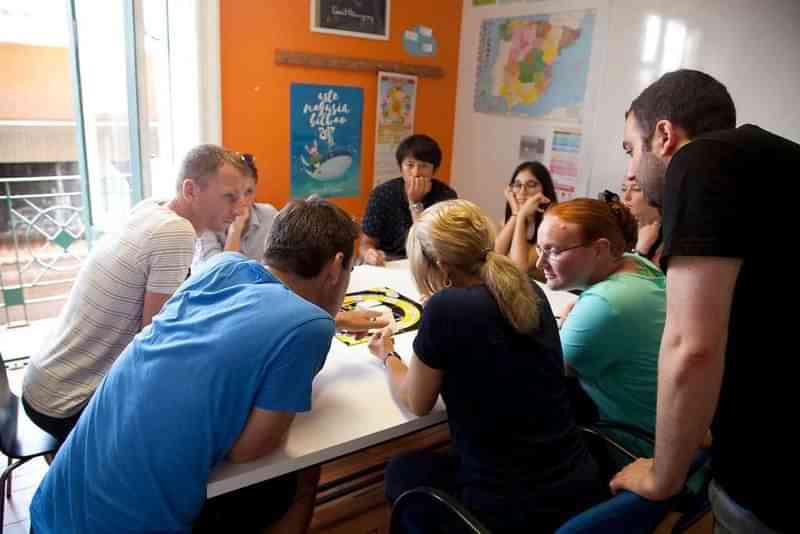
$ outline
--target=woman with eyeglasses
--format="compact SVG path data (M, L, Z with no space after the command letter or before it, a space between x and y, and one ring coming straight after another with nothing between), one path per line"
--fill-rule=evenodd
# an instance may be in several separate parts
M658 265L663 245L661 227L661 214L658 208L650 205L636 177L628 174L624 180L621 188L623 204L629 209L637 221L638 227L636 244L633 250L638 254Z
M523 272L528 273L539 281L544 281L544 274L536 268L537 255L535 248L537 229L542 219L542 213L545 207L557 202L553 181L547 168L537 161L526 161L518 166L514 171L509 185L505 188L506 205L505 210L505 221L495 243L495 252L508 256Z
M555 290L583 290L561 328L560 333L567 374L576 376L581 388L591 400L600 419L630 424L653 434L655 430L657 367L658 354L666 316L665 275L646 258L628 253L636 239L637 224L630 211L619 202L582 198L555 204L545 212L538 236L539 267L544 271L548 287ZM628 435L618 435L619 439L634 452L648 457L653 452L650 446Z
M406 246L414 280L421 294L428 298L411 354L398 355L390 330L374 335L369 348L383 363L393 395L403 407L420 416L430 412L440 394L446 404L454 454L417 451L394 458L386 469L386 495L393 502L403 491L423 485L442 489L457 498L494 532L527 532L531 528L550 532L572 515L602 499L605 489L594 461L585 446L575 425L573 408L567 392L557 326L543 291L504 256L493 252L494 226L475 204L461 199L436 204L424 211L410 231Z

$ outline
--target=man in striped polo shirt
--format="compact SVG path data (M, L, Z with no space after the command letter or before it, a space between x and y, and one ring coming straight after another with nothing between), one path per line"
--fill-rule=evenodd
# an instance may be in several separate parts
M95 390L117 358L137 333L149 325L153 317L186 278L192 261L196 236L206 230L221 232L239 215L246 168L241 156L214 145L202 145L190 150L181 164L174 198L168 201L144 200L135 206L120 231L99 241L82 267L54 330L30 361L23 383L23 402L27 413L37 424L63 442L75 424Z

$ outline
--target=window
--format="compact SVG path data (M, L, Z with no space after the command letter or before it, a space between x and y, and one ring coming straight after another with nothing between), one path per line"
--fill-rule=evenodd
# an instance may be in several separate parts
M15 326L57 315L93 242L105 233L117 231L131 206L146 196L168 197L174 194L175 159L200 142L219 142L218 0L199 2L151 0L0 0L0 58L4 67L4 81L0 93L0 325Z

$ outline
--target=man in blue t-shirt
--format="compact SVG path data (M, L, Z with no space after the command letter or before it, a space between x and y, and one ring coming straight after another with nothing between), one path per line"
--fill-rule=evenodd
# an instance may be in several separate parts
M312 379L323 366L334 332L333 316L341 305L349 281L358 227L344 211L321 199L290 202L276 217L267 245L266 267L237 253L223 253L209 262L208 267L187 279L146 329L139 333L115 363L52 464L31 504L31 531L41 534L220 532L236 526L236 532L260 531L269 524L279 532L305 532L310 519L319 475L318 467L206 501L206 484L212 468L222 460L245 462L265 456L281 446L296 413L310 410Z

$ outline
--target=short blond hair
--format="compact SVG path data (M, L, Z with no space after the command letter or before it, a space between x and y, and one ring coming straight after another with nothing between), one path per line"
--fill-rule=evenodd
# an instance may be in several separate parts
M209 178L217 173L220 167L225 163L229 163L244 176L249 176L252 172L239 153L233 152L212 144L198 145L189 151L181 162L177 179L176 190L180 192L184 180L191 179L204 189L207 185Z
M539 325L538 299L526 274L522 273L507 257L494 252L495 230L490 220L474 203L460 199L437 203L425 210L409 232L406 247L413 277L421 294L427 297L447 286L445 276L438 263L444 263L466 274L479 276L494 297L501 311L517 332L526 333L534 331Z

